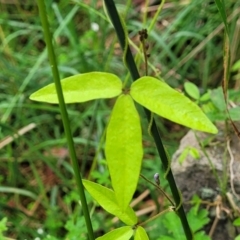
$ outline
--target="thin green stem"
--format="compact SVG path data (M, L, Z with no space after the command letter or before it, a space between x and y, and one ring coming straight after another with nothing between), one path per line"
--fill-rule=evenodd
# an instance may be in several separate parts
M157 17L158 17L165 3L165 0L162 0L160 5L158 7L157 11L154 16L151 22L149 27L148 28L148 32L150 33L155 25L157 21Z
M201 140L198 136L196 132L194 132L194 135L203 153L207 159L211 170L212 170L212 172L217 182L220 187L222 186L220 177L218 175L217 170L210 158L208 153L207 152L205 148L201 142Z
M163 145L157 126L154 120L152 122L151 129L152 135L155 141L156 146L164 169L167 173L166 178L169 183L175 203L176 210L180 218L185 234L186 238L189 240L193 239L193 235L187 220L185 212L182 205L181 198L172 173L170 166L170 164L165 151ZM104 0L107 11L109 16L116 31L121 47L125 53L125 61L132 77L134 81L140 78L140 76L133 57L127 42L126 43L126 38L123 26L122 25L115 5L113 0ZM151 113L148 109L144 109L149 122L151 120Z
M80 172L80 169L76 155L74 144L71 132L70 125L62 90L56 59L52 42L52 36L49 29L49 25L47 17L47 14L44 1L42 0L38 0L39 13L41 19L44 32L45 39L48 51L49 60L52 71L53 76L58 97L61 114L65 132L70 154L72 161L75 177L83 210L83 212L88 231L89 239L94 240L95 239L92 226L88 208L84 191L84 189Z
M148 182L152 185L158 190L159 190L159 192L163 194L168 200L172 205L173 207L175 205L171 198L166 194L168 193L164 193L166 192L159 186L151 181L141 174L140 175L144 180Z
M148 13L147 9L149 5L149 0L146 0L145 3L143 10L143 21L142 19L143 26L146 26Z
M143 222L137 225L142 226L143 226L157 218L162 215L168 212L173 212L174 211L174 207L170 206L170 207L157 214L144 222Z

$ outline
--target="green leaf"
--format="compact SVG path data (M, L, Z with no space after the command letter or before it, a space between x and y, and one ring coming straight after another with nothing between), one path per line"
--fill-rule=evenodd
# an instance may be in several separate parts
M191 226L191 230L194 232L195 232L201 229L208 223L209 223L210 219L208 217L208 211L205 209L201 209L196 213L194 208L192 208L187 215L188 220Z
M229 111L229 113L231 117L232 120L235 121L239 121L240 119L240 107L234 107L236 108L231 108Z
M1 233L7 230L8 229L6 225L7 225L7 219L5 216L0 222L0 236L1 238Z
M152 77L142 77L136 81L132 84L130 93L134 100L148 109L153 112L159 115L172 121L197 130L207 132L213 133L217 133L219 131L217 129L211 122L198 106L189 99L182 94L177 91L173 89L165 83Z
M225 29L228 36L229 34L229 23L228 25L226 10L225 1L221 0L215 0L215 2L219 11L220 15L225 26Z
M143 154L142 145L142 135L141 130L140 119L131 96L127 94L128 95L121 95L117 100L114 107L107 130L106 137L106 145L105 149L106 153L106 157L111 178L113 188L115 192L117 200L119 204L123 211L124 211L129 204L136 189L140 173L141 166Z
M176 239L169 236L162 236L157 240L176 240ZM179 239L177 240L182 240L182 237L181 239L177 238Z
M178 159L178 162L181 164L185 161L189 153L194 159L199 159L200 157L200 155L198 149L197 149L193 147L185 147Z
M185 147L181 154L178 158L178 162L181 164L185 161L189 153L189 151L188 147Z
M189 147L189 154L195 159L199 159L200 158L200 154L198 149L193 147Z
M193 204L192 210L193 208L193 213L196 215L199 209L199 205L200 206L202 201L199 197L199 196L195 194L192 198L191 201L192 206Z
M238 218L234 220L233 223L234 226L240 226L240 218Z
M190 82L185 82L184 84L184 88L187 94L191 97L196 100L199 100L200 96L200 94L199 90L196 85Z
M210 90L206 90L208 91L202 95L199 100L201 101L199 102L205 102L210 100L210 95L211 91Z
M201 232L196 232L198 233L194 234L194 240L211 240L211 238L207 235L206 234L204 231L199 231Z
M65 103L70 103L83 102L95 99L104 98L110 98L118 96L122 91L122 83L120 79L115 75L110 73L100 72L90 72L88 73L80 74L63 79L61 82L63 92L65 101ZM58 99L55 87L53 83L46 86L32 94L29 99L42 102L54 103L58 103Z
M165 214L163 219L162 222L164 226L165 226L169 233L172 233L173 239L175 239L182 240L186 238L183 231L179 217L175 212L169 212Z
M225 111L226 107L226 106L223 93L222 89L220 87L211 91L211 100L215 107L220 111Z
M134 236L134 240L149 240L148 236L145 230L145 229L140 226L138 226Z
M206 113L210 120L211 119L213 121L225 121L228 117L226 113L224 112L216 111L218 112L208 112Z
M134 231L133 230L130 226L126 226L119 228L112 231L96 239L97 240L129 240L132 236Z
M102 186L98 184L87 180L83 180L83 184L86 189L94 199L98 202L100 206L106 210L108 212L116 216L122 221L126 224L132 226L136 224L137 222L137 218L135 213L132 208L129 205L124 212L122 210L117 203L116 197L114 192L112 190Z
M240 70L240 60L239 60L235 62L231 69L231 71L236 71Z

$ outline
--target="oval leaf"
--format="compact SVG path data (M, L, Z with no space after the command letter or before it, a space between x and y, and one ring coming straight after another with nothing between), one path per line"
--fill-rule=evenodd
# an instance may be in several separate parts
M185 82L184 84L184 88L188 95L194 99L197 100L200 98L200 94L199 90L196 85L191 82Z
M139 115L136 109L133 101L130 95L121 95L117 100L113 109L108 127L107 127L105 152L112 183L113 188L115 192L117 200L119 204L123 211L126 209L130 202L136 189L140 173L142 159L143 155L142 144L142 135Z
M229 113L232 120L233 121L239 121L240 119L240 107L239 106L234 108L229 109Z
M240 218L238 218L234 220L233 223L234 226L240 226Z
M132 237L133 233L133 229L129 226L126 226L119 228L112 231L96 239L97 240L128 240Z
M152 77L142 77L136 81L132 84L130 93L134 100L148 109L153 112L159 115L172 121L197 130L207 132L213 133L217 133L219 131L217 129L202 111L198 106L185 96L173 89L165 83Z
M122 83L120 79L116 75L108 73L102 72L91 72L89 73L80 74L63 79L61 82L65 103L70 103L83 102L95 99L104 98L110 98L118 96L122 91ZM54 83L53 83L46 86L32 94L29 99L42 102L54 103L58 103L58 99Z
M132 208L129 205L124 212L122 210L117 203L116 197L114 192L110 189L109 189L91 181L83 180L83 184L86 189L93 198L98 202L100 206L106 210L108 212L116 216L123 222L128 225L134 226L137 222L137 218L135 213Z
M145 229L140 226L138 226L134 236L134 240L149 240L148 236L145 230Z

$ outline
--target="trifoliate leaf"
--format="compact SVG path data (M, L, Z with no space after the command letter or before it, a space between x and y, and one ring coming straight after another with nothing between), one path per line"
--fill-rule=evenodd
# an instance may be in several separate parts
M159 115L172 121L183 125L196 130L213 133L217 133L219 131L217 129L211 122L198 106L185 96L173 89L165 83L152 77L142 77L133 83L131 87L130 94L133 98L136 101L151 111Z
M136 189L140 173L142 159L143 155L142 144L142 135L140 123L140 119L131 96L127 94L128 95L121 95L117 100L113 109L108 127L107 127L105 152L112 183L113 188L115 192L117 200L119 204L123 211L126 209L130 202Z
M122 91L122 83L120 79L115 75L110 73L100 72L90 72L88 73L80 74L63 79L61 82L65 103L70 103L83 102L95 99L106 98L110 98L118 96ZM54 103L58 103L58 99L55 87L53 83L46 86L32 94L29 99L42 102Z
M137 218L135 213L132 208L128 206L125 211L122 211L117 202L115 194L112 190L93 182L87 180L83 180L83 184L86 189L93 198L98 202L100 206L108 212L116 216L123 222L128 225L134 226L137 222Z

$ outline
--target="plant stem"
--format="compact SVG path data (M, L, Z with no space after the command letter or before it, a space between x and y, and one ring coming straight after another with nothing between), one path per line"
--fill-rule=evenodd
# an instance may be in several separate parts
M164 169L167 173L166 178L168 180L175 203L176 211L180 218L187 240L193 240L193 235L187 220L185 212L182 205L180 194L177 187L170 167L170 163L167 157L156 123L153 118L151 127L151 131ZM107 11L109 16L116 31L121 47L126 54L125 60L133 80L135 81L140 78L139 72L138 71L133 57L127 42L126 43L127 38L126 38L122 24L115 5L113 0L104 0ZM147 117L149 122L151 121L151 112L144 108Z
M166 194L168 193L164 193L166 192L159 186L151 181L141 174L139 175L146 181L152 185L161 193L165 196L172 205L174 208L175 205L171 198Z
M170 207L166 209L152 217L147 220L146 221L139 224L137 225L139 226L143 226L157 218L162 215L168 212L173 212L174 210L172 206L170 206Z
M52 74L54 79L56 90L58 97L61 114L67 141L70 154L74 171L75 178L77 185L80 198L87 228L89 237L90 240L94 240L95 239L94 235L91 221L88 208L84 191L84 189L80 172L80 169L76 155L74 144L71 132L70 125L62 90L56 59L52 42L52 36L49 29L49 25L45 5L43 0L38 0L38 4L40 17L42 22L46 44L47 46L50 65L52 70Z

